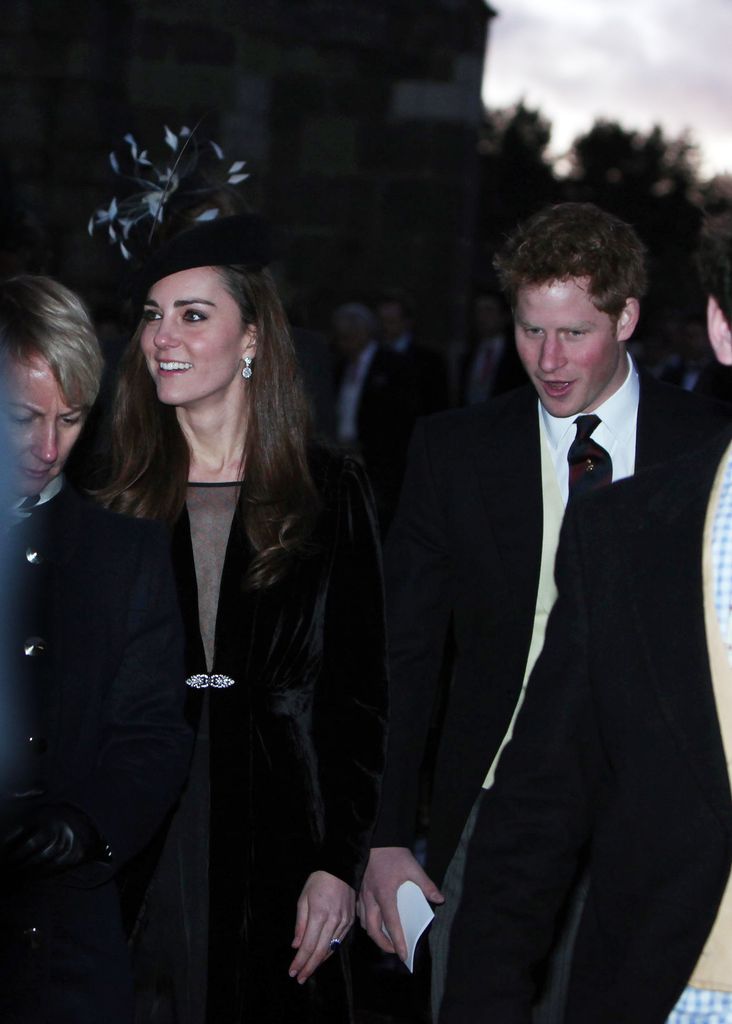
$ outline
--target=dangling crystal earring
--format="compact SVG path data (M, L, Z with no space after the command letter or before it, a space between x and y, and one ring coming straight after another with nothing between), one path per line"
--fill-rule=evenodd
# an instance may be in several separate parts
M253 371L251 367L252 358L247 356L244 359L244 366L241 371L241 374L244 379L248 379L252 377Z

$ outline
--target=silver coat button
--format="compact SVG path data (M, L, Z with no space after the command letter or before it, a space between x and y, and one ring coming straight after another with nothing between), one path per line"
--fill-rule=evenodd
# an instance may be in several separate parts
M42 555L35 549L29 546L26 550L25 555L27 562L33 565L40 565L43 561Z
M25 655L31 657L45 654L47 650L47 643L42 637L30 637L25 640L24 647L24 651Z

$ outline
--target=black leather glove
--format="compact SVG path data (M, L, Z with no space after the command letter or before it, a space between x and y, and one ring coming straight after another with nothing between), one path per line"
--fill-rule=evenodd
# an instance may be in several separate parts
M0 861L7 866L43 874L51 874L103 856L103 847L100 838L88 818L81 812L72 807L64 805L51 805L35 809L6 829L0 851Z

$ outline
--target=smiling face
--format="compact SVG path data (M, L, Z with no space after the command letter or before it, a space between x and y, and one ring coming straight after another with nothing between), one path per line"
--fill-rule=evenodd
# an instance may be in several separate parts
M60 473L83 427L84 417L83 410L68 403L48 363L38 355L25 363L10 361L7 367L7 412L10 436L16 459L14 490L17 497L26 497L38 494Z
M621 386L627 374L625 342L632 334L638 320L639 305L636 299L630 297L616 320L596 308L587 290L588 278L571 279L536 285L523 285L517 291L515 315L515 335L518 354L547 412L558 417L567 417L595 410Z
M241 376L243 356L254 357L256 344L254 327L243 323L239 307L227 289L220 274L209 266L180 271L160 280L152 287L145 303L140 343L150 373L156 386L158 398L165 404L191 410L233 404L239 407L245 400L245 382Z

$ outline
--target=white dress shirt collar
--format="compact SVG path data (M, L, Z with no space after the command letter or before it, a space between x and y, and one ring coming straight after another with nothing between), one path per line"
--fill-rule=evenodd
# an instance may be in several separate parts
M627 353L628 373L621 387L594 411L601 421L592 434L593 439L610 453L613 468L612 479L616 481L632 475L635 467L636 429L640 387L637 369ZM567 457L570 446L576 435L575 421L579 413L566 417L555 417L548 412L537 398L541 426L550 448L559 486L565 503L568 495L568 472Z
M38 500L32 508L27 510L20 510L23 503L27 501L27 497L19 498L11 507L11 514L19 519L25 519L29 517L32 511L49 501L59 493L64 484L64 474L60 474L50 481L38 496Z
M637 370L630 356L626 353L628 371L625 380L618 390L601 404L594 412L619 443L626 443L632 433L634 435L639 395L639 382ZM549 413L539 400L539 408L549 442L553 449L561 447L567 433L571 432L570 445L575 435L575 420L579 414L563 417L556 417Z

